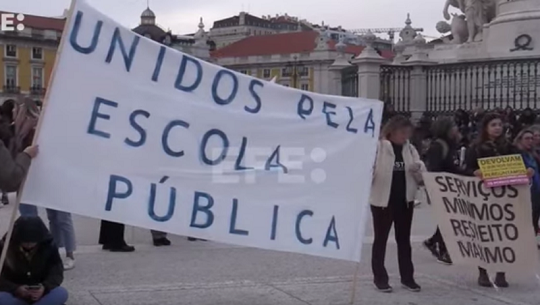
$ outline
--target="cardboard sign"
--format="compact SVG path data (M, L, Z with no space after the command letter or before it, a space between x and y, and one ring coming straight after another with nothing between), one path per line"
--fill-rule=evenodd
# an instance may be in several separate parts
M538 265L538 253L532 221L530 190L529 186L516 186L510 185L490 188L477 178L460 176L446 173L424 173L424 179L427 191L432 203L432 208L449 253L454 263L467 265L475 268L479 266L484 268L491 272L511 272L512 276L525 277L536 274Z
M484 183L489 187L494 187L508 185L524 185L529 184L529 180L523 159L521 155L516 154L514 155L509 155L493 157L478 159L478 164L483 176Z

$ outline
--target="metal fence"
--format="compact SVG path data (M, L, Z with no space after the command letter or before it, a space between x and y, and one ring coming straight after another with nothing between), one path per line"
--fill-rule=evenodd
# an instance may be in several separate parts
M410 114L411 94L411 72L414 67L406 66L382 65L380 71L380 100L393 106L396 112L404 114Z
M358 89L358 81L357 66L352 66L347 68L342 71L342 95L344 96L353 97L357 97L359 96Z
M535 59L520 59L471 63L445 64L424 67L427 78L427 110L431 113L441 113L453 111L460 109L468 110L480 107L486 110L510 106L516 110L522 110L526 108L538 108L540 104L540 58Z

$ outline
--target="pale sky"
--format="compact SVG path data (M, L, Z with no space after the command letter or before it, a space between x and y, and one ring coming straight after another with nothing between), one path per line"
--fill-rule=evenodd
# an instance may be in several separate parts
M207 30L211 28L213 21L232 16L243 10L247 11L256 16L281 14L285 13L305 19L313 23L318 23L322 21L331 26L341 25L345 28L353 29L362 28L403 27L407 12L411 14L411 18L415 27L423 27L428 35L435 36L441 36L435 29L435 24L439 21L443 20L442 11L444 0L334 0L330 1L314 0L274 0L270 1L256 0L202 0L198 1L188 0L149 0L151 9L156 13L158 24L166 29L170 28L175 34L183 34L195 32L200 18L202 16ZM134 27L139 23L141 13L146 7L147 0L85 0L93 6L125 26ZM0 0L0 10L48 16L60 16L69 5L70 0Z

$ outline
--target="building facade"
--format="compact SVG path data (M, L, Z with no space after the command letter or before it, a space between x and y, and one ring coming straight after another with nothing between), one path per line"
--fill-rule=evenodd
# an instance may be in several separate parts
M300 19L297 17L289 16L288 14L271 16L269 15L258 17L245 12L240 12L239 15L226 18L221 20L215 21L209 33L210 38L215 42L217 48L221 48L251 36L260 36L294 32L311 31L325 31L334 41L344 40L345 43L355 45L365 45L361 35L356 34L341 27L331 27L323 23L320 25L311 23L304 19ZM392 50L392 41L380 38L374 43L376 48L382 50Z
M14 99L21 95L28 96L37 101L41 102L48 86L56 55L57 48L59 44L65 20L61 18L53 18L29 15L25 15L24 23L25 27L23 31L12 31L0 32L0 104L9 99Z
M324 29L320 31L305 31L259 36L252 36L217 50L212 53L215 63L237 71L246 74L267 80L276 79L277 83L302 90L327 94L337 94L341 96L341 92L336 92L332 83L332 77L331 66L340 55L345 56L349 60L361 52L365 46L345 44L343 38L338 42L332 39L330 35ZM381 50L381 55L386 58L392 58L392 52L388 50ZM342 54L338 50L337 45L341 45Z
M16 99L20 96L28 96L37 101L42 102L48 86L65 22L65 17L54 18L29 15L25 14L24 23L25 27L23 31L16 31L0 32L0 104L7 100ZM206 60L211 60L210 52L215 49L215 44L208 37L201 18L198 31L192 35L179 35L173 34L169 31L165 31L156 24L156 17L153 11L148 8L141 15L140 25L133 29L134 32L170 47Z
M141 20L139 25L132 30L137 33L153 40L157 42L178 50L195 56L205 60L210 60L210 52L215 49L215 44L208 36L204 29L204 25L201 17L198 27L198 31L192 35L178 35L174 34L170 31L166 31L156 24L156 14L148 7L141 15Z
M258 17L245 12L240 12L239 15L226 18L221 20L215 21L209 33L210 38L215 42L218 49L248 37L253 36L268 35L282 33L305 31L313 31L312 25L305 20L300 20L299 18L286 15L266 16Z

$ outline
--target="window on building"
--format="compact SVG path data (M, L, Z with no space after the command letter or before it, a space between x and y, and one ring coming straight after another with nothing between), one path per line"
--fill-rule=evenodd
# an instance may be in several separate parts
M309 74L309 68L307 67L300 67L299 70L299 75L303 77L308 76Z
M43 87L43 68L41 67L33 67L32 70L32 88L37 89L42 89Z
M301 90L308 91L309 91L309 84L301 84Z
M248 71L246 70L240 70L240 73L245 74L247 75L248 73Z
M282 85L286 87L290 87L290 84L288 83L283 83Z
M13 88L17 87L17 66L13 65L6 65L5 68L5 86L9 88Z
M291 70L288 68L282 68L281 73L282 77L290 77L291 75Z
M5 47L5 56L8 57L17 57L17 47L16 45L8 44Z
M270 78L271 73L270 70L271 69L264 69L263 72L263 78Z
M32 50L32 59L42 60L43 58L43 49L38 47L33 47Z

